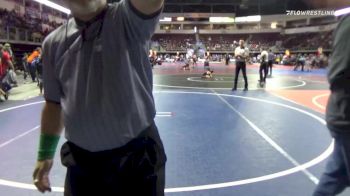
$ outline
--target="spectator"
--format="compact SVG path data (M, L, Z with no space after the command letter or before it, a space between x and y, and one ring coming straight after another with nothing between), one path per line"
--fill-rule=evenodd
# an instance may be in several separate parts
M4 72L3 74L2 83L13 87L17 87L18 86L14 69L13 63L12 63L10 55L6 49L2 45L0 46L1 56L2 72Z
M14 55L10 44L8 43L7 42L4 46L4 50L7 51L11 58L11 60L15 60L13 58L14 56L12 55Z
M41 54L41 48L39 47L35 49L27 59L28 66L29 70L32 80L32 82L35 82L36 76L36 69L35 65L37 64L33 63L36 58Z
M227 52L225 55L225 65L228 66L230 61L230 56Z
M28 53L24 53L23 57L22 58L22 64L24 72L24 79L25 81L29 73L29 69L27 60L28 58Z
M8 54L5 54L7 53L3 51L3 46L4 45L0 44L0 95L4 96L5 100L7 100L9 95L8 93L11 88L10 83L9 85L7 75L8 73L8 63L5 62L9 59Z
M39 54L39 56L34 59L32 63L32 66L35 67L36 71L37 81L37 86L39 87L40 91L40 95L42 94L43 88L43 81L42 74L43 68L41 54Z

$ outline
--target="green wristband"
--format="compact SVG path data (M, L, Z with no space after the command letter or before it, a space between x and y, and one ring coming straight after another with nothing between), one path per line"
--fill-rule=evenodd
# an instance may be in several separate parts
M56 150L60 137L61 136L53 135L49 135L42 133L41 132L40 139L38 154L38 160L40 161L42 160L53 159L55 154Z

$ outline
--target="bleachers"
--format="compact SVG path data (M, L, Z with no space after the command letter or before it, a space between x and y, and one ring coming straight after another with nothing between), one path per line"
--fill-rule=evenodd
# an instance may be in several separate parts
M199 35L199 41L205 46L207 50L214 51L233 51L237 45L236 45L240 39L245 40L250 50L258 52L262 49L266 49L273 48L280 50L317 50L317 48L322 47L325 49L330 49L332 45L332 30L327 32L315 33L289 34L287 35L282 35L279 33L268 33L246 34L232 34L234 35L226 34L211 34ZM195 35L167 34L164 35L158 34L153 36L152 41L159 44L165 51L186 51L187 43L192 44L196 44Z
M13 10L11 11L4 9L0 9L0 39L4 39L24 41L41 43L45 36L46 36L53 30L62 24L51 21L47 19L31 18L27 16L19 14Z
M330 49L332 44L332 31L327 31L329 32L293 34L283 35L279 33L265 33L243 34L200 34L197 41L195 34L157 34L152 37L153 44L159 47L159 51L168 52L184 51L188 48L188 44L196 44L198 40L207 50L220 52L225 51L233 51L237 45L235 44L241 39L247 40L247 44L251 51L259 52L263 48L275 48L282 51L287 49L292 50L317 50L318 47L322 47L325 49ZM36 19L29 19L25 16L19 14L14 11L10 11L5 9L0 9L0 39L7 40L12 40L41 43L45 36L49 34L53 29L57 28L61 24L48 20L48 18ZM275 44L279 42L281 44Z
M182 51L186 50L187 44L194 44L196 43L194 35L186 35L182 34L176 35L178 34L170 35L164 35L158 34L153 36L152 41L158 42L162 49L166 51Z

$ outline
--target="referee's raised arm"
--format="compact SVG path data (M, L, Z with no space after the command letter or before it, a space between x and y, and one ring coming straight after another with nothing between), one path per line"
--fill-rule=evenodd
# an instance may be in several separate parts
M162 8L164 1L165 0L130 0L132 4L137 10L146 15L149 15L154 13L158 11Z

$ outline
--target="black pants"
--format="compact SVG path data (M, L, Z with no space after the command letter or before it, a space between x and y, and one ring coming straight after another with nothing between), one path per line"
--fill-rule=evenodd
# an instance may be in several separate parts
M99 152L91 152L84 150L70 142L65 143L62 147L61 152L61 156L62 164L67 167L64 196L125 196L164 196L165 180L165 169L166 157L163 146L156 127L154 123L145 130L138 137L122 147L111 150Z
M267 69L270 73L271 76L272 74L273 61L272 60L268 60L268 68Z
M3 81L3 80L5 76L0 76L0 89L4 91L6 93L12 89L11 85L6 81Z
M236 62L235 78L234 81L234 89L238 88L237 87L237 84L240 70L242 69L242 71L245 83L245 87L246 89L248 88L248 84L246 70L246 63L244 62Z
M313 196L334 196L339 194L345 190L346 188L350 187L350 137L346 134L340 135L334 138L335 140L334 150L332 154L328 160L326 168L323 174L320 179L320 181L316 189L313 194Z
M29 72L31 76L32 80L32 82L35 82L36 78L36 69L35 65L28 64L30 65L28 65L29 69Z
M266 78L268 73L268 66L267 68L268 64L266 62L262 62L264 63L261 63L259 71L260 77L260 83L263 82L265 83L266 82Z
M28 63L27 62L24 62L22 63L23 67L24 75L24 79L25 81L27 77L29 72L28 67Z
M301 66L302 67L301 71L304 71L304 68L305 62L301 61L297 61L297 62L294 68L294 71L298 71L296 70Z

